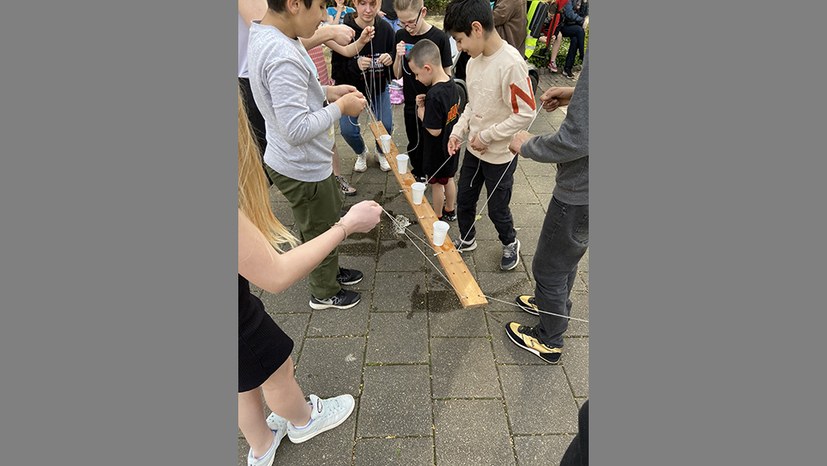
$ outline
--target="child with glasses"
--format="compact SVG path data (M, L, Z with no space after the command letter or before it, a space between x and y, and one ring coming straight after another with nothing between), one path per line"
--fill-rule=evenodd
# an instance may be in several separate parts
M450 77L452 63L450 42L447 34L427 22L427 9L424 5L423 0L395 0L394 5L402 29L397 31L394 42L396 46L396 58L393 68L395 78L403 78L404 114L405 129L408 141L407 150L412 167L412 175L419 180L424 180L425 174L423 170L423 127L416 115L416 95L427 93L427 87L416 80L411 70L408 55L413 46L421 40L427 39L436 44L440 51L441 65Z

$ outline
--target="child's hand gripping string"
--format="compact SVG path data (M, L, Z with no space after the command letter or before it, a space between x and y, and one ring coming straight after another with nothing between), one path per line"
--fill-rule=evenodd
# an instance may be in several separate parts
M360 92L356 91L355 87L347 85L341 85L337 86L328 86L328 97L329 101L339 106L341 113L348 116L355 117L359 115L367 106L367 101L364 96Z
M375 26L368 26L363 29L357 42L359 49L360 49L367 45L374 38L375 34Z
M455 155L455 154L460 147L463 141L458 138L454 136L450 136L447 145L448 154L451 156Z
M330 39L329 39L342 46L346 46L352 42L355 35L355 31L347 25L343 25L330 25L325 27L323 31L330 35Z

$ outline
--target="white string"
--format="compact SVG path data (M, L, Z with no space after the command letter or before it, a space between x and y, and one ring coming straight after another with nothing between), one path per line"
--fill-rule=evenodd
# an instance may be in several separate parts
M409 233L418 239L424 244L432 248L431 244L411 231L408 227L404 226L400 229L404 235L405 234L414 246L439 274L452 289L456 292L456 289L450 281L425 253L413 241L409 234ZM582 322L589 323L589 320L584 319L551 312L536 308L535 310L539 313ZM513 306L523 311L523 308L516 303L502 300L483 294L484 297L491 300ZM383 212L385 212L393 223L397 226L401 226L393 216L386 210L382 207Z

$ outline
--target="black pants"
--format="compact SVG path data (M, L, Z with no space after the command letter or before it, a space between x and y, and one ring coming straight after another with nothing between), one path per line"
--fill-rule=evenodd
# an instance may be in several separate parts
M536 285L535 290L536 305L541 309L557 314L569 316L572 307L570 296L577 274L578 264L588 248L589 232L589 205L572 205L564 203L553 196L548 207L532 265L532 270ZM569 319L540 313L540 325L536 327L539 340L547 346L557 348L563 347L563 336L569 324Z
M570 37L570 43L567 55L565 60L564 71L571 72L575 61L576 55L579 52L582 61L584 57L585 37L585 32L582 26L575 24L561 26L561 30L563 37Z
M514 174L517 164L517 155L510 163L500 164L492 164L482 161L466 149L460 173L457 198L457 215L461 237L469 241L475 238L477 232L472 227L477 211L477 204L484 184L487 192L491 197L488 204L487 212L497 231L500 241L505 245L513 243L516 238L516 231L513 225L513 220L509 206L513 188Z
M560 466L588 466L589 462L589 400L586 401L579 411L578 420L578 433L574 438L564 454L561 460Z
M254 100L249 79L240 77L239 76L238 81L242 96L247 112L248 117L260 150L260 156L262 163L262 168L264 164L263 157L267 146L265 121ZM265 169L265 175L270 185L274 184Z

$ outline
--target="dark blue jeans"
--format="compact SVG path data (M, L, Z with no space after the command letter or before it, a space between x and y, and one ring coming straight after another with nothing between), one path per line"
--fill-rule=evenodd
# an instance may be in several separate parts
M516 238L516 231L513 225L513 218L509 206L512 193L514 179L513 175L517 166L517 155L510 164L492 164L482 161L466 149L463 160L457 188L457 204L456 208L460 233L460 237L469 241L476 236L475 228L471 228L477 213L477 205L484 184L490 199L488 203L487 212L498 233L499 240L505 245L513 243ZM497 184L502 176L501 182Z
M575 24L561 26L561 30L563 37L570 37L570 43L567 55L565 61L564 70L571 73L575 60L578 51L582 60L584 58L585 36L585 32L582 26Z
M543 225L532 265L535 282L535 301L539 309L569 317L572 305L569 298L576 276L578 264L588 248L589 224L589 206L564 204L552 196ZM569 319L540 313L540 323L537 327L537 336L545 345L558 348L563 347L563 335L568 326Z

